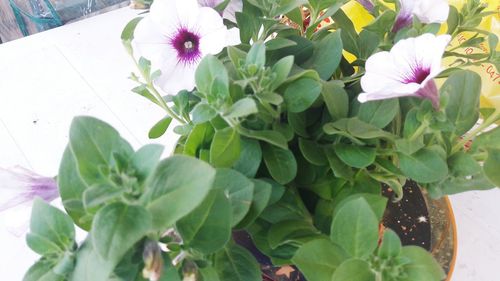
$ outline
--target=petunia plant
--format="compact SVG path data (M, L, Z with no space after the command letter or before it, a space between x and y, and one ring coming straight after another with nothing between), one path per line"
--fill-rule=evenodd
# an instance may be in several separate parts
M276 265L296 265L307 281L439 281L446 277L438 262L423 248L403 245L394 230L380 227L388 200L401 201L406 181L413 181L434 198L465 191L500 187L500 129L491 125L500 120L500 109L480 109L481 80L478 74L462 68L488 62L498 67L497 36L479 28L482 18L491 15L478 0L468 0L461 11L438 1L439 10L431 8L430 1L359 1L375 19L358 33L349 14L343 11L349 0L249 0L237 1L155 0L148 15L131 21L120 36L139 70L130 77L139 84L133 91L150 100L165 110L165 117L151 128L149 136L157 139L171 127L179 139L170 157L160 160L164 148L158 145L148 145L136 151L108 124L90 117L78 117L72 122L69 144L63 156L58 177L59 190L67 215L40 200L35 203L27 245L43 257L26 274L25 280L151 280L262 281L259 264L253 254L233 238L235 231L248 233L256 247ZM478 47L487 42L489 52L478 55L458 52L467 47ZM74 224L90 233L84 242L74 240ZM474 32L473 39L449 46L463 32ZM395 192L392 198L381 196L383 184ZM451 64L443 64L443 58L451 59Z

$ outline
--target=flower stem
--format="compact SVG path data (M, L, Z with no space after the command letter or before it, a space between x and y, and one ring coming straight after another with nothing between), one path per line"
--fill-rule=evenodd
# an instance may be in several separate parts
M142 78L147 82L146 85L153 95L158 102L157 104L165 110L169 116L175 119L181 123L182 124L186 124L186 121L173 112L168 105L161 95L156 89L153 84L150 77L141 71L141 69L137 61L133 55L133 53L129 53L132 58Z
M161 105L160 105L167 113L169 115L173 118L180 122L182 124L186 124L186 121L180 117L174 112L171 109L167 104L160 94L156 89L151 82L148 82L147 88L152 92L156 99L158 99Z
M471 131L463 137L461 141L454 145L452 149L451 154L453 154L461 150L467 142L473 139L479 133L488 127L496 121L500 116L500 110L495 108L495 112L491 115L481 124L475 129Z

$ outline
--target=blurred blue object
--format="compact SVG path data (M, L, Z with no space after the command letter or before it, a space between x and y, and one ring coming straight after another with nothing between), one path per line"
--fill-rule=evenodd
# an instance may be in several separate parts
M107 10L111 8L125 6L129 0L9 0L9 3L12 9L18 26L24 36L30 35L30 31L27 27L27 21L29 21L36 25L37 31L42 31L57 27L79 18L85 17L97 12ZM31 11L21 8L17 1L27 1L31 10Z

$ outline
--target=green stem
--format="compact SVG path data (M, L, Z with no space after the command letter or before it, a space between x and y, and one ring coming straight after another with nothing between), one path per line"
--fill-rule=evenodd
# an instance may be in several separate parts
M147 87L155 97L158 102L157 104L161 107L166 111L168 115L180 122L182 124L186 124L186 121L173 112L167 104L166 102L161 95L156 89L153 84L150 78L150 77L141 71L141 70L138 63L134 57L132 53L129 54L132 58L141 76L147 83L146 85Z
M419 127L413 134L410 138L409 140L412 141L416 140L419 137L424 133L428 126L429 125L428 122L424 121Z
M467 142L473 139L477 134L481 132L492 124L497 121L497 120L500 116L500 110L495 108L495 112L490 116L480 125L475 129L471 131L464 136L460 142L453 146L452 153L450 154L453 154L461 150Z

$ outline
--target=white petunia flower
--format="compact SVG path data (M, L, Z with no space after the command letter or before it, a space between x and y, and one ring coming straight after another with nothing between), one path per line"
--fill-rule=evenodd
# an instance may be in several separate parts
M414 15L423 23L429 24L430 23L442 23L446 21L448 17L449 11L449 6L447 0L400 0L400 4L401 8L399 13L397 17L392 31L396 32L407 26L411 25Z
M241 12L243 9L243 4L242 0L230 0L230 1L223 11L223 18L227 19L235 23L236 23L236 12ZM199 5L203 7L207 7L214 8L224 2L224 0L198 0Z
M425 34L418 37L402 40L395 44L391 50L377 53L368 58L365 66L366 72L361 79L361 85L364 92L358 96L358 100L362 102L408 96L413 96L430 99L435 107L439 108L439 96L437 87L433 79L441 72L441 60L446 47L452 38L448 35L444 35L436 36L432 34Z
M156 0L151 7L150 14L140 21L135 30L133 44L135 57L143 57L151 61L152 70L161 70L161 75L153 82L168 94L176 94L182 89L192 90L195 86L195 71L202 58L208 54L216 54L222 51L225 46L239 44L239 29L228 30L224 24L221 16L213 9L206 7L199 7L197 0Z
M36 174L26 169L20 167L16 167L11 169L6 169L0 168L0 212L5 224L10 232L16 236L20 236L25 233L28 227L30 207L33 202L34 198L39 197L45 201L50 202L59 197L58 187L55 179L50 177L44 177Z

